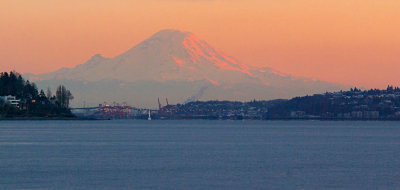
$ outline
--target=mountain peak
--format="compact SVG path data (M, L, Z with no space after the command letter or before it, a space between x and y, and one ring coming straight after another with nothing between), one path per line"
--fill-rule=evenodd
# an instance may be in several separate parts
M150 39L153 38L161 38L165 39L172 38L182 37L184 38L192 34L189 32L184 32L179 30L169 29L164 29L166 30L162 30L154 34Z
M86 62L90 64L94 63L97 63L107 59L107 58L104 57L100 54L96 54L90 58L90 59Z
M147 74L140 73L136 75L136 78L141 78L141 80L148 80L148 79L160 81L173 80L200 80L204 79L208 81L213 81L212 84L233 83L236 81L240 82L252 78L249 80L257 80L255 75L250 70L250 66L243 64L231 57L226 55L220 50L213 47L205 41L200 39L195 35L189 32L184 32L177 30L166 29L168 30L162 30L156 33L149 38L122 54L118 56L115 62L117 66L111 69L120 69L122 73L131 70L141 70L152 71ZM126 78L132 78L130 74L126 74ZM117 76L120 78L125 75L121 74Z
M95 55L91 57L91 60L106 59L100 54L95 54Z
M179 30L170 29L166 29L158 32L154 34L150 37L139 44L135 46L123 54L129 54L129 52L134 51L138 48L141 49L146 49L149 47L166 46L170 47L175 45L178 44L182 44L182 43L185 39L193 34L188 32L184 32Z

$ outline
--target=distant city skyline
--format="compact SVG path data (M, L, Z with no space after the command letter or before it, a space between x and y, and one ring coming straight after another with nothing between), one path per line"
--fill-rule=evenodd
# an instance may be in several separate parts
M395 0L327 0L323 1L307 0L276 1L272 0L180 0L162 1L158 0L138 1L116 1L106 0L90 1L39 0L35 1L23 0L3 0L0 11L0 71L14 70L24 73L46 73L65 67L70 68L84 63L95 54L101 54L105 57L113 57L127 50L161 29L175 29L191 32L248 65L267 66L288 74L313 78L331 82L370 88L382 88L388 85L400 85L398 75L400 68L400 2Z

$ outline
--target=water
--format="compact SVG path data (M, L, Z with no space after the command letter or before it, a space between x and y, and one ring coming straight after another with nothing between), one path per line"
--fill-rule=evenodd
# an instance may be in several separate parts
M400 122L353 122L289 121L0 121L0 189L203 189L380 189L400 189Z

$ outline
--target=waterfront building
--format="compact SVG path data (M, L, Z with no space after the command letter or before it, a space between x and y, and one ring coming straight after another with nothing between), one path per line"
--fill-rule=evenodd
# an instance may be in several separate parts
M20 100L18 99L15 98L17 97L10 95L6 96L0 96L0 99L5 103L7 103L13 106L18 107L19 107L20 103Z

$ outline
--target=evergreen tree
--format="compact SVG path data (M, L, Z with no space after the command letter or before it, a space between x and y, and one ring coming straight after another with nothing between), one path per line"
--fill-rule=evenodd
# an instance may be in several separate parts
M40 92L39 97L42 98L46 98L46 96L43 90L40 90Z

